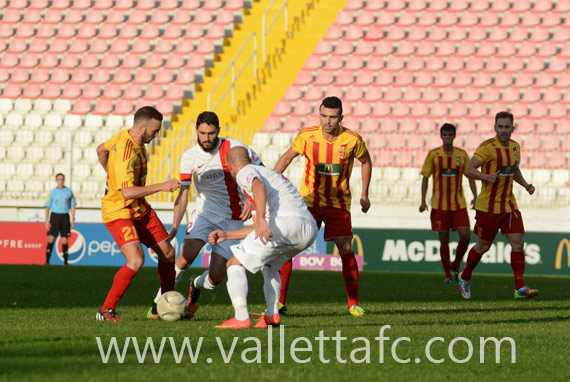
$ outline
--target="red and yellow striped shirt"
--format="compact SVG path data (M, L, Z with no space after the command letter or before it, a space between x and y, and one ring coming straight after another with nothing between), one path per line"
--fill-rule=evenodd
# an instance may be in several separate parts
M329 141L323 137L321 126L313 126L302 129L292 143L292 149L297 153L305 156L305 170L300 191L308 207L332 207L350 210L351 201L350 180L354 159L361 158L366 155L367 151L364 141L357 133L341 126L339 134L335 140Z
M147 160L145 147L136 145L129 133L129 129L124 129L105 142L104 146L109 152L107 167L107 190L105 195L102 200L102 218L104 223L119 219L137 218L147 211L150 207L144 197L126 201L122 196L121 189L136 186L145 186L146 182L147 168Z
M432 208L440 210L453 211L466 208L466 203L462 184L465 171L469 160L469 156L464 150L454 147L451 155L446 154L442 146L438 148L431 150L428 154L421 170L421 175L428 178L433 174Z
M483 163L480 171L485 174L492 174L499 171L499 177L495 183L482 182L482 189L477 199L476 205L476 209L485 212L496 213L507 213L518 209L513 191L514 171L520 165L521 151L520 146L517 142L510 140L508 146L504 146L495 138L487 140L481 144L473 156Z

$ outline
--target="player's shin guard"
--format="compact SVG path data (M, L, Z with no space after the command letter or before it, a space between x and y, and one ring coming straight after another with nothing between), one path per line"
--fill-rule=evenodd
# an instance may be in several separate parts
M448 245L446 246L441 246L440 248L440 252L441 262L445 273L445 277L451 279L450 262L450 250Z
M342 270L346 288L348 300L348 306L358 305L358 284L359 278L358 267L354 253L355 252L351 252L346 254L341 255L342 266Z
M104 311L110 308L114 310L118 302L122 297L130 285L133 279L137 272L133 270L126 265L125 265L119 269L114 278L113 284L108 294L101 311Z
M263 266L262 271L263 276L264 280L264 292L267 309L265 315L269 317L273 316L274 314L278 313L278 307L279 301L278 297L280 291L281 283L279 275L279 271L273 267L269 266Z
M161 286L161 293L166 293L166 292L174 290L175 282L175 275L176 275L174 262L164 262L160 260L158 262L158 270Z
M515 289L520 289L525 285L524 281L525 261L525 255L523 251L511 251L511 266L513 270L515 282Z
M466 243L459 240L456 250L455 258L452 264L452 267L459 270L461 266L461 263L466 252L469 244L469 242Z
M235 319L242 321L248 319L249 315L247 305L248 283L245 269L239 265L232 265L227 270L227 289L233 306L235 311Z
M473 247L469 252L465 268L461 275L461 279L467 281L471 280L472 271L473 271L480 261L483 255L476 252L475 247Z
M62 244L62 248L64 261L64 265L68 265L68 244Z
M280 295L279 302L284 305L286 304L288 286L292 270L292 264L293 264L292 260L289 260L283 264L279 271L279 274L281 281Z
M54 244L55 243L47 243L46 250L46 264L49 264L50 259Z

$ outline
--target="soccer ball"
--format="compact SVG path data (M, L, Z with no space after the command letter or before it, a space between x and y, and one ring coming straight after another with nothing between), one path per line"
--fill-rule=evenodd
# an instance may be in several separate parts
M176 291L170 291L161 295L157 303L157 311L161 319L168 321L175 321L179 320L185 316L186 311L187 307L186 298L180 293Z

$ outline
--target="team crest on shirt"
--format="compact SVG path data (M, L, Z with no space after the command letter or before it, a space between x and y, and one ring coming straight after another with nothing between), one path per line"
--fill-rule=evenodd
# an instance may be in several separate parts
M342 145L340 148L339 152L339 156L341 160L345 159L347 154L347 147L346 145Z
M461 160L460 157L456 157L456 166L459 167L460 165Z
M518 151L516 150L518 149L514 148L514 154L516 166L520 165L520 154L516 152Z

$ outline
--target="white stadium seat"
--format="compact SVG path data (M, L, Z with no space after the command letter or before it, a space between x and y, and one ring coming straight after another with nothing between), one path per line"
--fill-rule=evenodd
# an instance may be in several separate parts
M63 157L63 153L60 147L52 147L54 146L46 148L45 153L45 160L54 163L61 161L62 157Z
M19 163L16 168L16 177L22 179L31 179L34 173L34 165L31 163Z
M119 115L109 115L106 120L105 123L105 128L113 132L117 132L125 127L125 122L123 117Z
M54 139L53 144L62 147L67 147L72 141L72 136L70 132L65 130L61 130L55 133L54 134Z
M34 103L34 108L33 110L38 113L43 115L47 114L51 111L52 107L52 102L48 99L36 99Z
M93 138L91 132L82 130L76 132L73 141L73 145L76 146L83 148L88 146L92 144Z
M0 178L7 179L11 177L15 174L15 165L11 163L0 163Z
M63 115L64 115L70 112L72 108L71 101L62 99L58 99L54 101L53 107L53 111L58 114Z
M90 114L85 117L84 126L85 128L89 130L94 131L101 129L103 126L103 120L101 116L99 115L94 115Z
M100 164L96 150L96 144L91 147L85 148L83 152L83 162L98 165Z
M41 147L33 145L26 148L26 160L27 160L34 163L39 163L43 160L44 156L44 149Z
M14 111L24 115L28 113L32 110L32 101L29 99L19 98L15 100L15 102L13 108Z
M4 129L0 129L0 146L5 147L6 147L13 142L14 138L14 133L12 130Z
M47 130L38 130L40 131L36 131L34 135L35 135L34 144L40 146L46 146L50 144L53 140L53 134L51 131Z
M24 183L25 188L24 192L25 198L30 199L41 199L46 197L44 189L44 182L39 180L29 180Z
M0 113L3 115L5 115L12 111L13 107L13 103L11 99L0 98Z
M24 122L23 128L33 130L38 130L43 124L43 119L41 115L35 114L30 114L25 117Z
M91 176L91 167L87 164L81 163L73 165L72 175L74 179L82 180L87 179Z
M13 180L8 181L6 185L6 194L11 198L18 199L22 198L24 190L24 182L21 180L17 180L13 179Z
M43 125L45 129L52 130L60 130L62 126L62 119L60 115L56 114L49 114L45 116Z
M40 163L35 165L35 174L37 178L45 179L47 180L48 178L50 181L53 174L53 168L51 164L47 163Z
M71 115L66 115L63 122L63 127L66 129L71 130L75 130L79 129L82 125L82 120L80 116L78 115L73 115L69 114Z
M17 163L24 159L25 153L23 147L14 145L7 148L7 154L6 156L7 160L12 161L10 162Z
M9 113L6 117L4 122L4 126L9 129L18 129L23 125L24 121L23 117L21 114L15 113Z

